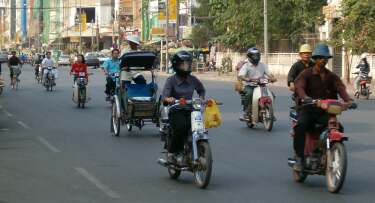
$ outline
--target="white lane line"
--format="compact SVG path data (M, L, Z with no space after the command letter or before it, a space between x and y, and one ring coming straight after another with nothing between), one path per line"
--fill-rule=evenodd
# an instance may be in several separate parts
M4 109L2 109L5 114L9 117L13 117L13 114L12 114L8 111Z
M94 176L92 175L86 170L84 168L76 167L75 169L78 173L84 177L97 187L99 189L107 195L112 198L120 198L120 195L116 192L111 189L106 185L104 184Z
M32 128L28 126L28 125L21 121L17 121L17 123L21 126L26 129L30 129Z
M39 141L43 144L49 149L53 152L56 153L62 152L60 150L54 146L44 138L40 136L37 137Z
M9 129L7 128L1 128L0 131L9 131Z

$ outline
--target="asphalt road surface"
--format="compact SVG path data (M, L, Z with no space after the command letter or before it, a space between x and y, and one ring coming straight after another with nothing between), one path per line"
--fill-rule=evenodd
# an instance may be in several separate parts
M287 159L292 153L292 144L289 136L288 101L289 92L284 87L271 87L277 96L275 107L277 120L273 132L266 132L263 128L250 129L238 119L241 115L240 98L233 90L233 84L225 82L204 81L209 96L225 103L221 108L224 121L222 127L208 131L214 159L212 180L207 189L203 190L196 187L191 173L185 172L178 181L170 180L166 169L158 165L156 161L161 156L162 144L155 126L147 126L141 131L134 129L130 134L123 130L120 137L113 137L110 132L110 105L104 100L104 77L100 70L91 70L94 74L90 79L90 91L92 99L85 109L78 109L72 101L72 80L68 74L68 67L61 68L55 91L48 92L34 80L33 69L27 65L22 71L20 89L16 92L9 88L8 71L3 67L7 86L0 98L0 202L23 203L80 203L127 202L131 203L146 202L190 202L332 202L375 202L375 113L374 100L358 101L359 106L358 110L345 112L340 118L350 139L346 144L348 151L348 170L346 182L340 194L330 194L326 188L325 176L309 176L304 185L293 182L290 169L287 165ZM164 78L160 77L158 82L162 88Z

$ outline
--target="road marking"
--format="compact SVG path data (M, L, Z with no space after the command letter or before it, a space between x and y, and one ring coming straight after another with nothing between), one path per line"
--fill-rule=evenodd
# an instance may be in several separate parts
M7 128L1 128L0 131L9 131L9 129Z
M28 126L28 125L21 121L17 121L17 123L21 126L26 129L30 129L32 128Z
M13 114L12 114L8 111L4 109L2 109L5 114L9 117L13 117Z
M91 175L88 171L83 168L78 167L74 169L78 172L78 173L84 177L97 187L99 189L107 195L112 198L120 198L120 195L116 192L112 190L106 185L101 182L95 176Z
M56 153L62 152L59 150L59 149L54 146L44 138L40 136L38 136L38 140L53 152Z

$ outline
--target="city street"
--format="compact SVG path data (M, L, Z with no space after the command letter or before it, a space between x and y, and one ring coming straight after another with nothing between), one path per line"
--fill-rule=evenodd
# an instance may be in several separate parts
M239 96L233 89L233 82L204 81L208 97L217 99L225 104L221 108L223 123L221 127L209 130L210 142L213 154L213 175L209 186L204 190L197 188L194 183L193 174L184 172L178 181L171 180L166 169L157 164L157 160L161 155L163 144L160 140L157 128L151 124L140 131L136 128L130 133L126 132L124 125L120 137L114 137L110 132L110 104L105 101L104 90L105 78L100 69L89 69L94 75L90 77L90 92L92 99L85 109L78 109L72 100L72 78L68 75L69 67L60 68L59 78L54 92L48 92L34 80L34 69L30 65L23 68L19 91L10 90L8 70L3 64L3 73L7 86L0 98L0 202L19 203L102 203L107 202L130 203L149 202L164 203L213 202L217 203L260 202L374 202L375 180L373 176L375 169L375 100L358 100L358 110L344 112L340 118L349 140L346 144L348 152L348 168L346 181L340 194L330 194L326 188L325 176L309 176L303 185L293 182L291 169L287 166L287 158L292 156L292 140L289 136L289 91L284 87L270 87L276 95L275 108L277 120L272 132L267 132L260 125L255 129L250 129L238 119L242 115ZM158 77L159 89L162 89L165 77Z

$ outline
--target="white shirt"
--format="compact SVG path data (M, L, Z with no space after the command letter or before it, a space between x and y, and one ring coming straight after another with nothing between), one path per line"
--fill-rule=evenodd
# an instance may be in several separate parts
M239 72L238 76L247 77L251 79L256 79L263 78L266 76L270 76L271 74L268 68L268 66L260 62L259 62L257 66L254 65L247 60L249 59L247 59L245 64L242 67ZM246 82L246 85L250 85L252 86L255 84L251 82Z
M43 68L48 67L54 67L54 63L55 64L53 59L51 58L52 59L44 58L42 62L42 66Z

